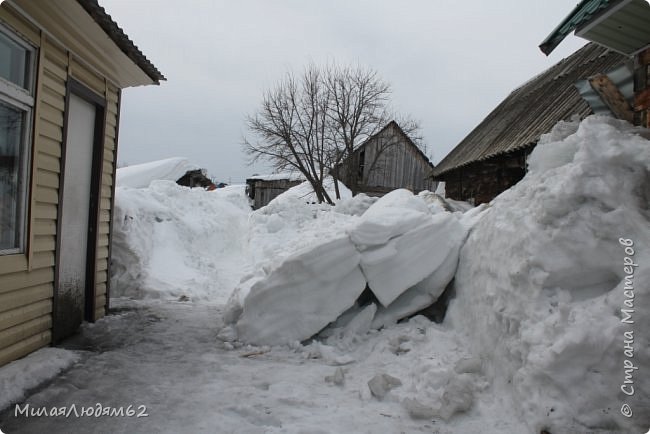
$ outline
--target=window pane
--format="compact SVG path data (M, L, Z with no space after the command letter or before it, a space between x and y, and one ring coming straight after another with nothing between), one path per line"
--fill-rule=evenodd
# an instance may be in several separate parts
M22 168L23 150L21 146L25 122L25 113L12 107L0 102L0 250L17 249L21 248L22 218L23 199L22 188Z
M5 35L0 32L0 77L5 79L23 88L28 88L28 73L29 52L18 44L13 41Z

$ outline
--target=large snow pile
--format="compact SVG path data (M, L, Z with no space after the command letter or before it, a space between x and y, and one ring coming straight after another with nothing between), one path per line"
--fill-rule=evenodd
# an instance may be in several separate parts
M336 209L310 208L294 196L287 197L295 202L277 201L255 214L256 227L263 227L276 233L286 227L288 235L279 239L284 253L273 254L264 245L277 243L278 238L275 234L269 242L255 243L264 253L267 262L239 285L229 303L227 319L235 324L240 340L258 344L284 344L309 338L336 320L347 310L355 307L355 303L367 285L378 301L370 318L376 328L391 324L432 304L444 290L456 271L459 249L467 232L455 214L444 212L434 214L423 199L405 190L395 190L374 203L360 216L339 213ZM296 216L303 216L304 224L296 226ZM265 224L260 226L260 212L264 212ZM360 196L358 202L367 204L367 198ZM265 240L259 234L256 240ZM346 207L353 208L348 201Z
M132 188L118 186L116 193L112 258L112 295L140 298L149 297L188 297L194 299L209 299L224 302L244 271L247 247L248 217L250 209L241 188L229 187L212 191L182 187L171 181L153 181L148 188Z
M200 169L199 166L192 164L187 159L178 157L119 168L116 174L117 185L122 187L143 188L148 187L153 180L163 180L176 181L185 175L188 171Z
M528 160L530 171L521 182L494 200L490 211L477 223L462 250L456 281L457 299L452 302L448 314L457 330L466 334L467 341L483 359L486 373L494 379L494 394L513 398L511 403L533 432L571 433L582 432L645 432L650 425L650 245L650 142L640 135L648 132L611 118L592 116L579 124L563 123L540 142ZM623 416L630 409L632 417Z

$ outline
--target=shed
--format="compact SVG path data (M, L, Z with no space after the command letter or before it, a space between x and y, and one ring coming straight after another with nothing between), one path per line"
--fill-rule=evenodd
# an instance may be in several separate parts
M164 77L95 0L59 0L55 1L7 0L0 5L0 366L73 334L82 321L94 321L106 314L108 308L111 231L121 96L121 89L136 86L158 84Z
M252 204L253 209L258 209L266 205L276 197L293 187L299 185L304 181L304 177L300 173L294 172L286 172L267 175L254 175L246 180L246 192Z
M391 121L378 132L370 137L355 149L354 153L336 167L333 172L354 194L363 193L373 196L381 196L395 189L404 188L408 189L415 193L425 190L434 190L437 184L430 176L433 165L422 151L395 121Z
M470 201L477 204L489 201L519 181L525 175L527 158L542 134L548 133L557 122L575 117L583 118L593 113L593 109L581 94L576 84L584 83L588 79L625 68L626 57L591 42L516 89L455 147L433 170L434 179L445 182L446 196L456 200Z

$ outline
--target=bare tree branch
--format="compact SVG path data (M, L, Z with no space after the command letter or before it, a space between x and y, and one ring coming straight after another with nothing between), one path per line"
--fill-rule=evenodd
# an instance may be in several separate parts
M319 202L334 203L323 185L324 178L331 173L335 173L335 197L340 198L338 179L344 173L343 180L353 191L359 180L358 173L353 166L355 148L382 128L395 117L389 108L390 87L374 70L358 66L340 66L332 64L322 68L312 64L305 68L298 78L290 72L272 89L264 93L260 109L246 118L247 128L258 140L243 139L243 147L253 163L261 159L270 161L277 170L291 169L300 171L313 188ZM417 145L417 123L406 119L402 125L405 132L413 137Z

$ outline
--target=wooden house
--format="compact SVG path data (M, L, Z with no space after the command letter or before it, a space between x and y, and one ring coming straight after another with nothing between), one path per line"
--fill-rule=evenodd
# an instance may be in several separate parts
M650 3L646 0L583 0L574 9L542 43L539 48L546 54L550 54L568 34L574 31L576 35L614 51L633 61L634 77L634 99L632 104L618 104L620 113L630 113L630 121L639 126L650 127ZM604 80L601 86L603 94L616 106L620 89L610 81ZM629 119L625 115L620 118Z
M595 112L611 111L612 107L604 103L595 90L603 77L623 83L631 80L631 71L627 68L625 56L595 44L588 44L516 89L455 147L433 170L434 179L445 182L446 197L478 204L488 202L502 192L518 182L526 174L526 159L537 143L541 135L549 132L557 122L575 117L583 118ZM628 97L633 97L630 91Z
M164 78L95 0L58 0L54 1L6 0L0 6L0 366L74 333L82 321L93 321L106 315L109 293L109 263L121 89L134 86L157 84Z
M434 190L437 184L430 176L433 166L427 157L394 120L387 125L356 148L353 154L335 168L333 172L354 194L363 193L373 196L381 196L393 190L400 188L406 188L415 193L425 190Z
M298 173L283 173L267 175L256 175L246 179L246 192L250 200L253 209L258 209L265 206L275 198L289 189L302 183L305 179Z

